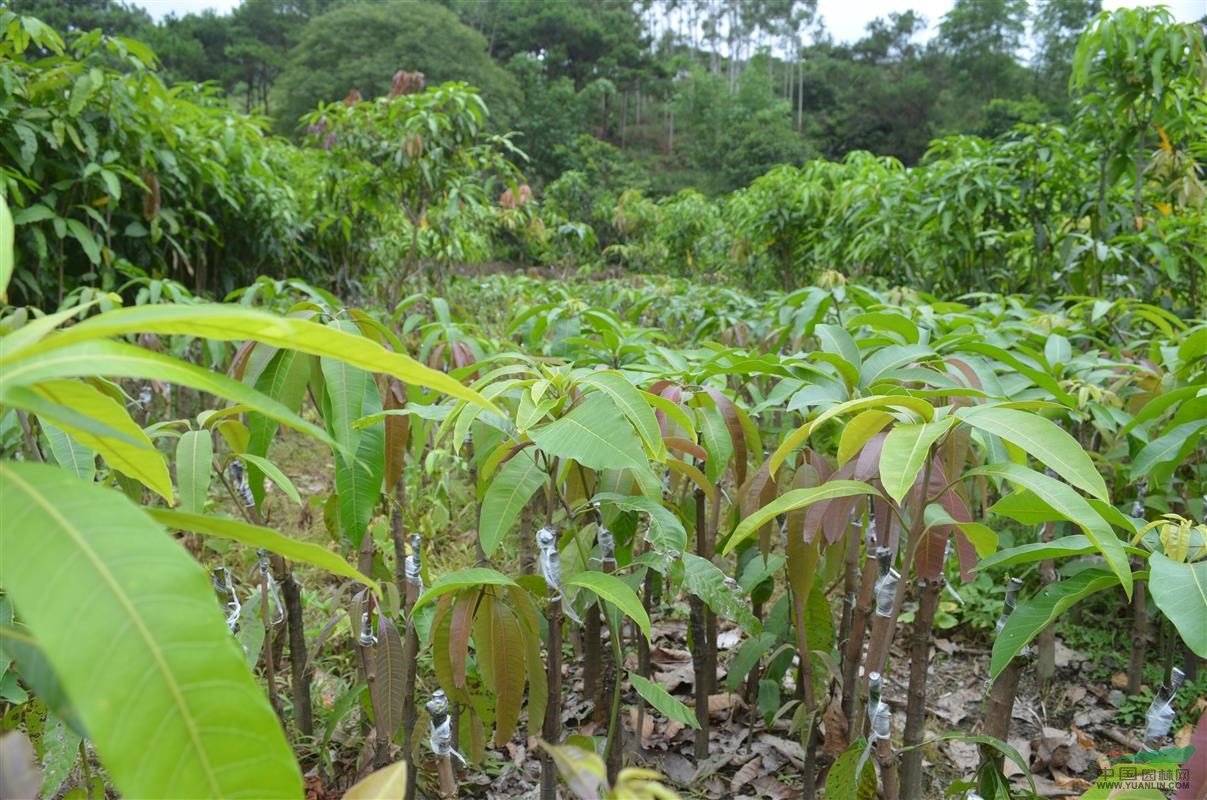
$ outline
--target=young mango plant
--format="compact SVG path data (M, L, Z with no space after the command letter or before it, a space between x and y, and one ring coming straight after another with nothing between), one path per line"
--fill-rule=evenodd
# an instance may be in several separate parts
M76 720L121 792L133 796L299 796L302 775L271 706L258 687L215 602L207 573L164 532L165 527L223 537L372 585L362 573L322 547L295 542L258 525L202 514L198 499L211 463L204 436L182 435L174 485L168 459L126 409L114 379L157 380L185 386L338 446L330 434L303 419L285 404L236 380L127 342L135 335L192 336L218 341L250 340L270 348L328 358L487 405L480 395L402 355L367 340L305 320L228 306L167 304L107 311L81 320L96 301L51 314L27 316L18 328L12 315L0 343L0 359L5 375L0 401L20 418L23 441L21 458L0 463L4 513L2 532L5 555L0 582L23 628L5 627L5 643L18 640L42 653L60 687L60 718ZM0 215L0 292L12 274L11 229L6 208ZM130 500L115 486L142 486ZM41 464L48 450L59 465ZM179 511L172 507L180 494L187 498ZM255 502L237 491L250 510ZM99 470L87 467L99 455Z
M996 535L972 516L972 508L987 506L993 495L1013 485L1016 495L1051 507L1057 516L1083 528L1090 547L1105 557L1108 573L1130 593L1132 578L1123 543L1092 504L1109 500L1106 484L1079 443L1039 412L1060 407L1048 400L1011 399L1030 394L1021 384L1005 389L992 372L1008 365L970 364L969 356L945 355L959 349L982 349L950 334L925 345L919 335L930 335L904 315L883 308L847 322L854 330L870 325L874 334L855 340L844 328L818 325L818 333L833 341L832 376L827 382L815 375L801 383L796 395L820 413L784 439L764 467L777 486L794 487L741 522L724 546L728 553L778 515L811 508L796 530L788 517L788 570L792 580L795 560L804 580L811 580L819 562L849 560L848 575L858 560L857 537L849 524L858 496L869 495L870 506L863 529L863 579L846 585L859 585L842 663L844 708L851 731L859 728L858 698L868 697L869 677L885 674L897 619L912 582L916 584L920 603L914 621L904 745L900 781L880 697L868 709L884 796L921 797L923 792L919 745L924 731L928 653L949 539L954 537L964 574L996 547ZM1030 459L1053 471L1063 482L1027 465ZM825 550L842 542L837 556L829 557ZM806 664L810 652L803 646L799 658ZM804 555L793 560L793 548L804 549ZM837 420L846 423L832 434Z

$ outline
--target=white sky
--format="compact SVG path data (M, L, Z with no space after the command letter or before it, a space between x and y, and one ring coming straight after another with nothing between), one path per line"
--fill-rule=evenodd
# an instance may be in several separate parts
M932 33L936 30L939 20L954 5L954 0L818 0L818 13L824 18L827 28L836 41L853 41L861 37L868 22L878 16L887 17L890 12L914 9L927 19ZM156 20L171 13L181 16L211 8L221 13L225 13L238 5L239 0L132 0L135 4L146 8ZM1180 21L1194 21L1207 13L1207 0L1162 0ZM1104 0L1104 7L1110 9L1126 6L1157 4L1140 0Z

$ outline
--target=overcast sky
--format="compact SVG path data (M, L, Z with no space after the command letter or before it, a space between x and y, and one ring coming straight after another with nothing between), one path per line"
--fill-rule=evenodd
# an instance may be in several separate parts
M836 41L852 41L861 37L868 22L878 16L886 17L891 12L912 9L924 15L934 32L940 19L953 6L954 0L818 0L818 12L824 19L827 27ZM134 4L147 8L156 20L170 13L180 16L210 8L224 13L238 5L239 0L133 0ZM1195 21L1207 12L1207 0L1164 0L1180 21ZM1143 4L1150 5L1156 4L1124 0L1104 0L1104 8L1113 8Z

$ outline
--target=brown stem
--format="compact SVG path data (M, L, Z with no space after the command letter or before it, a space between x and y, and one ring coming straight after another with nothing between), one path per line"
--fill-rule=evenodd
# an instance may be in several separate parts
M1127 677L1127 694L1134 695L1139 692L1142 681L1144 664L1146 659L1149 634L1149 624L1147 612L1146 589L1146 581L1135 581L1132 601L1133 609L1132 644Z
M582 678L583 682L583 697L592 699L594 704L593 719L599 724L606 716L607 695L602 694L600 676L602 655L601 650L601 618L596 607L592 605L587 608L583 635L584 641Z
M919 609L916 614L912 632L910 673L903 744L906 749L901 758L900 777L903 800L919 800L923 797L922 748L914 747L923 741L926 715L926 686L929 663L931 633L938 604L941 580L920 583Z
M549 694L542 734L547 743L556 744L560 741L561 731L561 601L550 599L547 615L549 634L549 644L547 664L547 681ZM556 795L557 776L551 754L542 749L540 759L542 768L541 773L541 800L557 800ZM552 599L557 594L551 588L549 594Z
M1001 741L1007 741L1012 711L1022 670L1020 661L1017 657L1011 661L998 676L986 701L984 733ZM982 747L983 757L992 758L1000 770L1004 762L1003 756L994 748Z
M562 615L560 591L551 585L548 589L549 604L547 614L548 632L547 684L549 693L542 735L545 741L552 745L558 744L561 738L562 640ZM547 750L542 749L540 758L541 766L541 800L557 800L557 776L552 756ZM558 459L553 457L549 464L549 478L546 487L545 526L551 526L556 502L560 497L557 487Z
M877 566L871 553L866 553L859 593L851 617L851 628L843 659L843 689L842 710L849 723L856 719L857 701L859 690L858 676L869 612L872 603ZM856 729L857 725L851 724L852 730Z
M704 609L704 603L697 597L693 595L690 600L690 608L691 650L694 678L695 714L699 726L695 732L694 755L699 764L708 758L709 744L709 711L708 707L709 685L706 675L707 624ZM700 542L704 539L705 515L705 497L702 490L695 489L697 554L701 554L704 549Z
M300 585L290 570L277 579L281 587L288 629L294 720L300 733L307 738L314 735L313 713L311 699L311 672L308 663ZM283 570L289 570L283 558L277 557Z

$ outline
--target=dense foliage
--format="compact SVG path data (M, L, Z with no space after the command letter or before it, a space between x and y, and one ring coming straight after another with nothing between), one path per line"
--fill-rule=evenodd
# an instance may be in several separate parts
M876 24L852 54L826 44L827 59L780 58L812 16L808 4L521 4L532 14L508 16L506 3L391 4L387 20L361 4L246 1L230 19L210 15L154 25L124 6L94 0L56 31L36 17L0 10L0 735L5 790L21 796L276 797L556 796L558 775L580 800L677 800L677 791L868 800L968 795L997 800L1041 797L1048 717L1031 758L1011 743L1021 685L1041 708L1066 706L1055 633L1091 645L1081 695L1118 676L1107 716L1076 724L1069 746L1089 752L1104 735L1128 753L1085 765L1087 797L1106 797L1139 770L1150 784L1129 796L1196 798L1207 788L1207 683L1207 321L1203 312L1207 55L1201 30L1149 8L1098 15L1063 57L1094 3L1041 2L1042 44L1034 74L1015 61L1025 2L958 2L926 53L912 51L913 16ZM897 70L909 92L924 62L961 75L942 107L979 131L929 139L918 161L860 150L838 153L802 130L810 70ZM407 17L464 43L467 64L504 56L520 90L518 124L549 123L527 141L487 114L502 90L369 65L372 97L291 83L290 70L323 70L325 36ZM269 134L270 119L239 114L215 87L169 83L136 32L179 35L165 69L207 25L253 68L226 88L252 106L293 85L303 114L294 140ZM969 713L934 714L936 630L954 629L987 656L968 672ZM683 189L625 147L631 99L667 123L663 166L703 177ZM973 760L933 770L944 741L960 741ZM688 773L644 744L654 730ZM1045 102L1066 116L1015 124ZM1011 95L1033 77L1040 102ZM699 123L673 145L675 118ZM487 277L473 264L508 261Z

